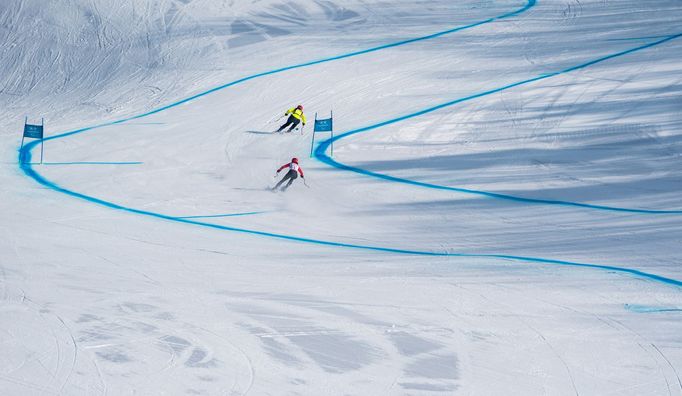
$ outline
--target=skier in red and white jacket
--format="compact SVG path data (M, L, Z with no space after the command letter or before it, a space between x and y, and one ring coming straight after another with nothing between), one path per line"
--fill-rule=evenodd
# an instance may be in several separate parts
M293 182L298 176L299 173L302 179L304 178L304 174L302 169L299 164L298 158L293 157L291 162L283 165L277 170L277 174L286 168L290 169L288 171L281 181L278 182L275 187L271 190L275 190L286 181L288 180L288 182L285 186L281 188L281 191L285 191Z

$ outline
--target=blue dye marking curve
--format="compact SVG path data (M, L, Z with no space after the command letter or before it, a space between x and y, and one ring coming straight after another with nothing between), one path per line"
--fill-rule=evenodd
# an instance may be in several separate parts
M638 313L650 313L673 312L682 312L682 308L672 307L661 307L651 306L632 304L625 304L624 307L627 310Z
M187 218L175 217L157 213L124 206L66 189L44 178L29 166L21 167L25 173L39 183L49 188L73 197L114 209L151 217L215 229L242 233L291 241L315 244L319 245L393 253L437 257L487 258L536 263L599 269L631 275L673 286L682 287L682 281L633 269L621 267L541 258L524 256L496 254L475 254L435 252L353 244L322 240L248 229L201 222ZM30 160L31 156L30 151L25 154Z
M227 214L209 215L205 215L189 216L175 217L178 219L184 219L207 218L211 218L230 217L234 217L252 215L267 213L266 211L256 211L252 212L234 213Z
M80 162L46 162L42 165L53 165L51 166L58 165L132 165L143 164L143 162L95 162L84 161Z
M524 12L535 6L537 0L528 0L524 6L514 11L471 24L439 32L429 35L387 44L349 53L293 65L255 74L224 84L148 112L122 119L86 127L45 138L44 141L61 138L108 126L115 125L150 116L178 106L208 95L232 86L254 79L284 72L290 70L311 66L334 61L366 54L378 51L422 41L429 40L486 24L499 20L509 18L515 16Z
M629 268L523 256L495 254L475 254L422 251L343 243L247 229L201 222L190 218L175 217L128 207L64 188L40 175L31 167L32 150L38 145L39 141L32 141L19 150L18 163L24 174L46 187L69 196L109 208L165 220L209 228L298 242L337 247L402 254L438 257L488 258L598 269L626 274L682 288L682 281ZM282 68L249 76L215 88L140 115L75 130L52 136L44 140L49 140L67 137L95 129L118 124L152 115L209 94L248 80L289 70L355 56L437 37L517 15L528 10L536 4L536 0L529 0L525 6L513 12L472 24L427 36L386 45L325 59ZM408 118L417 117L417 113ZM422 112L423 114L436 109ZM378 125L370 129L378 128Z
M399 183L407 184L420 187L452 191L523 203L567 206L599 210L643 214L682 214L682 210L657 210L629 208L555 200L529 198L485 191L445 186L406 179L375 172L341 163L336 161L326 154L332 143L353 135L366 132L413 118L461 103L507 90L523 85L550 78L595 65L602 62L659 45L681 37L682 33L669 36L663 39L596 59L559 71L545 74L513 83L497 88L456 99L412 113L408 114L367 126L345 132L319 143L314 152L315 157L324 163L338 169L354 172L363 175Z

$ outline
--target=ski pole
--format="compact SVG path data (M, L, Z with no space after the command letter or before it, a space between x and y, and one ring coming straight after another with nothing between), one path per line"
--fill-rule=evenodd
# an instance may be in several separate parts
M270 121L269 123L272 123L277 122L286 116L284 115L283 115L278 118Z
M305 178L302 178L303 180L304 185L308 188L310 188L310 187L306 182Z

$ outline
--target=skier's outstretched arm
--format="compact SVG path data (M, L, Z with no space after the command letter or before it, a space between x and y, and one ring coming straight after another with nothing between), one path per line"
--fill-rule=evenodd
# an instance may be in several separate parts
M283 165L275 172L279 173L282 170L289 166L289 163Z

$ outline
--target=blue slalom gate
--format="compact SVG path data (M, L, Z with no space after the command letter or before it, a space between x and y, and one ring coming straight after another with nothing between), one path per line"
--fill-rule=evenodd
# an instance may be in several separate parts
M312 135L310 157L314 156L313 155L314 144L315 138L315 134L319 132L327 132L331 133L331 149L330 153L333 157L333 140L334 136L333 131L333 111L330 111L330 117L325 119L317 119L318 115L316 111L315 115L314 126Z
M41 147L41 157L40 164L44 163L43 162L43 157L44 125L44 119L41 119L41 125L28 124L28 117L26 117L23 131L20 151L23 150L24 143L24 139L27 138L40 139Z

